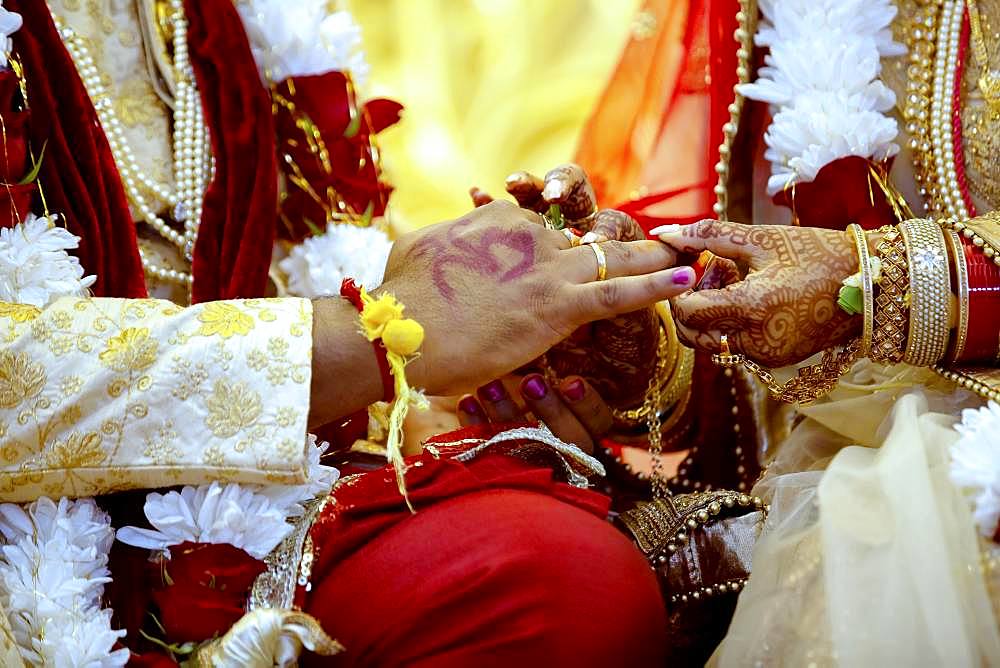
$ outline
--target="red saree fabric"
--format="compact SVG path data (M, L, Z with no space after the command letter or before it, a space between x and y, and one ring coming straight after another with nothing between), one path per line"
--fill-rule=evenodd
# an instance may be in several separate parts
M198 83L215 159L215 176L205 196L204 209L193 261L194 284L192 294L193 302L261 296L265 294L277 219L278 186L274 131L270 95L262 84L240 17L231 0L186 0L185 7L189 22L189 48Z
M306 665L365 666L644 666L662 665L666 645L664 609L652 571L636 548L604 520L608 502L605 496L552 481L552 470L503 455L484 455L466 464L425 454L412 459L406 483L417 514L411 514L401 500L391 471L369 473L338 489L335 504L328 507L313 529L315 559L312 574L313 587L302 606L348 649L339 658L306 660Z

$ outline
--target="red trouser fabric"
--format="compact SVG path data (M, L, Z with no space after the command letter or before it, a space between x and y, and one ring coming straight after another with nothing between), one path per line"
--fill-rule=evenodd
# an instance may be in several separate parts
M638 550L599 515L599 495L552 482L551 472L508 457L488 456L467 465L445 460L429 461L416 485L409 475L410 495L419 512L413 516L403 507L384 507L373 494L373 504L350 502L328 521L320 521L312 534L317 547L312 589L303 608L318 618L328 632L346 646L347 652L331 659L309 656L305 665L457 667L462 666L657 666L663 663L665 643L665 614L655 576ZM392 485L380 472L366 474ZM449 497L443 490L461 490Z

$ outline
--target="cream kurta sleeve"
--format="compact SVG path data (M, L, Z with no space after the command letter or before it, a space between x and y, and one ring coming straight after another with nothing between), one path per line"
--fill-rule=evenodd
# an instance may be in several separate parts
M312 346L312 304L304 299L259 299L207 303L185 308L159 300L62 298L43 310L27 305L0 303L0 501L25 502L41 496L89 496L128 489L202 483L215 480L249 483L298 483L304 480Z

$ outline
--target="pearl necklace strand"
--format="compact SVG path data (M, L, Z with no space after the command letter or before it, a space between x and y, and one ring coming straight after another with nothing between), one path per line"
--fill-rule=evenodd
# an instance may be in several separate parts
M934 164L938 182L941 213L948 217L965 220L970 217L957 179L953 135L952 99L954 88L964 10L964 0L943 3L939 27L934 72L930 130Z
M65 45L76 65L105 132L128 198L139 212L140 218L166 239L181 249L186 259L191 261L201 219L203 197L214 171L214 164L198 91L189 58L187 40L188 23L183 11L182 0L171 0L171 22L173 30L174 75L176 87L173 135L173 167L176 191L172 192L168 186L156 182L143 172L127 142L121 122L114 109L111 96L82 38L56 17L56 23ZM145 271L154 278L191 286L192 274L155 264L140 249L139 253ZM173 218L184 225L183 233L177 231L159 216L146 198L148 192L174 207Z

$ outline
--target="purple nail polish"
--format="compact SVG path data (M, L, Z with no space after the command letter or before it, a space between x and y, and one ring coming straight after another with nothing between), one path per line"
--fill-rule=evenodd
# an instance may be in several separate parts
M507 393L501 380L495 380L480 388L477 393L481 399L487 401L495 403L503 400L507 397Z
M458 404L458 409L467 414L475 416L483 416L483 410L479 402L474 396L469 395L460 400Z
M582 380L578 378L572 380L563 387L563 395L570 401L576 402L582 399L585 393L585 386Z
M538 374L533 374L524 378L521 384L521 392L527 398L533 400L539 400L545 397L548 392L548 388L542 376Z
M673 283L678 286L685 286L692 283L694 279L694 271L689 267L683 267L674 271L672 278Z

